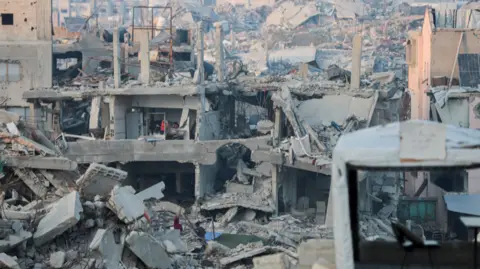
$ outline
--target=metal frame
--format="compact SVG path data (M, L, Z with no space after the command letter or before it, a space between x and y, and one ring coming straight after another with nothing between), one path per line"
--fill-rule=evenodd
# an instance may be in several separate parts
M135 24L135 9L151 9L151 26L137 26L137 29L151 29L151 37L153 40L154 36L154 30L162 30L157 28L154 25L154 10L159 9L167 10L167 8L170 12L170 23L169 27L170 35L170 42L169 61L171 66L173 66L173 10L171 6L134 6L132 9L132 40L134 40Z

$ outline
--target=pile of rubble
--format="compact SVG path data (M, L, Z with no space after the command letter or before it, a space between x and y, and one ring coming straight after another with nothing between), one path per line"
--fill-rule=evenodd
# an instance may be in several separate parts
M13 114L1 110L0 121L3 168L3 176L1 180L0 263L3 267L15 269L22 268L176 268L240 268L247 261L259 264L272 257L264 255L280 253L280 261L295 265L298 259L297 247L304 240L310 238L332 238L332 232L308 219L297 219L291 216L270 217L274 209L271 198L271 178L270 163L261 163L251 168L242 160L236 162L237 173L233 179L225 183L227 192L185 209L168 201L162 201L165 185L162 181L139 192L125 183L128 175L125 171L93 162L85 169L63 157L57 147L39 130L30 127ZM180 216L183 231L171 228L175 216ZM71 165L52 165L64 161ZM202 235L200 227L209 232ZM53 159L52 164L47 161Z

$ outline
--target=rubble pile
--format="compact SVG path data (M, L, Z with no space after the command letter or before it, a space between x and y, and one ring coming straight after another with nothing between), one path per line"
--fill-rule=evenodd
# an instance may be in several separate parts
M0 262L7 268L166 268L234 268L255 257L278 253L283 253L281 260L295 265L297 259L296 248L306 238L332 238L332 232L308 219L300 220L288 215L275 218L269 216L274 210L271 198L271 172L269 163L258 163L251 168L241 159L233 158L231 162L236 163L237 174L225 184L226 192L192 207L185 209L171 202L162 200L165 184L161 182L139 192L125 184L128 175L125 171L92 162L81 174L76 166L41 168L42 163L36 164L35 168L19 165L7 159L3 164L0 230ZM41 142L39 130L28 130L22 121L11 122L7 116L15 116L4 112L8 123L2 126L2 145L4 149L2 156L40 159L56 158L63 159L59 150L48 140ZM217 241L209 241L208 236L200 234L198 226L214 234L222 232ZM171 229L175 216L180 216L183 230ZM222 237L237 236L239 243L223 241ZM38 142L25 136L33 134ZM250 243L241 243L250 236Z

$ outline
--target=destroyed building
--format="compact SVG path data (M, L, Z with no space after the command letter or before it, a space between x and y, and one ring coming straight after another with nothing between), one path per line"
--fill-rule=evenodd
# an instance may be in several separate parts
M51 14L51 0L42 0L34 3L27 1L9 2L11 1L2 1L3 9L1 15L1 38L2 42L1 49L2 53L0 65L0 79L2 83L2 92L1 101L2 107L5 107L25 118L31 118L29 104L25 102L22 96L23 92L33 88L52 87L52 33L50 17L45 14Z
M478 129L476 105L477 107L478 76L471 63L478 63L479 50L476 39L478 11L467 4L458 9L426 8L422 31L411 32L406 45L407 60L409 67L409 89L411 93L411 118L436 121L450 124L460 127ZM418 200L422 197L436 201L436 223L441 231L445 233L453 230L452 224L447 221L449 214L447 208L457 199L462 199L461 196L448 196L452 193L474 194L479 190L477 179L479 175L478 169L471 169L460 172L444 173L431 172L427 174L406 175L409 183L405 185L405 190L408 195Z
M4 182L15 182L6 187L6 204L3 208L9 218L28 222L27 235L13 223L12 239L33 237L34 246L28 243L24 253L11 246L4 251L29 268L46 262L53 268L66 267L78 262L84 266L114 268L121 262L123 268L233 268L237 266L286 268L300 264L300 268L311 268L322 249L314 246L320 238L330 258L333 254L331 238L331 155L339 136L359 129L403 119L407 112L402 70L405 66L403 44L407 28L417 26L409 19L391 18L388 30L373 15L364 25L365 35L361 39L352 20L336 19L332 3L271 3L272 7L256 7L257 3L221 4L215 9L186 1L169 1L173 9L140 8L132 1L95 3L91 1L90 17L75 19L82 11L71 10L62 29L54 27L53 66L53 86L34 86L22 96L41 118L26 128L14 114L2 114L5 173ZM376 188L361 202L368 212L388 206L383 203L370 210L367 204L379 194ZM371 174L367 181L376 187L391 177ZM179 217L183 231L171 230L175 215ZM62 245L62 237L71 237L76 246ZM197 234L196 223L205 229L205 235ZM39 211L38 223L29 223ZM77 6L73 1L67 1L70 8ZM313 241L301 243L308 238L318 238ZM80 252L73 260L72 251Z

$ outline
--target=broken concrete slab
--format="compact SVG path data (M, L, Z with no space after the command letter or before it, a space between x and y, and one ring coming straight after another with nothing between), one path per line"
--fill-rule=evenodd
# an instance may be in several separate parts
M319 257L323 257L327 261L332 264L335 264L335 253L334 240L326 239L311 239L301 243L298 248L299 264L299 269L308 269L312 268L313 264L317 261Z
M224 266L241 260L254 257L269 251L269 247L265 246L263 247L262 247L246 251L237 255L235 255L227 257L220 259L220 264Z
M82 194L84 196L93 198L95 195L106 196L110 193L114 186L121 184L121 182L127 178L128 173L122 170L114 168L108 167L104 165L96 163L92 163L87 170L76 182L79 187Z
M156 236L163 244L164 245L167 252L168 253L174 254L181 253L185 253L188 251L188 247L186 243L182 240L181 235L179 230L173 229L174 230L169 230L165 231L162 235Z
M120 241L118 244L115 239L114 231L110 229L108 230L102 229L98 229L96 233L89 246L89 249L93 251L97 251L101 256L103 260L104 264L107 269L116 269L121 261L125 242L126 234L122 231L115 231L120 233L119 237Z
M237 215L239 207L233 207L227 210L227 211L222 217L219 222L220 222L221 226L225 226L227 224Z
M32 237L32 233L31 233L27 231L21 230L17 232L18 233L8 235L7 237L0 240L0 252L4 252L14 248L21 244L21 243L26 241Z
M57 201L51 210L45 217L41 219L33 236L35 245L40 245L53 239L75 225L80 219L80 214L83 210L80 200L79 192L73 191Z
M153 198L157 200L161 199L164 197L163 193L162 193L165 188L165 186L164 182L160 182L142 191L137 193L135 196L139 199L143 201Z
M278 254L267 255L253 258L253 261L254 269L268 269L272 268L281 269L289 269L293 266L287 256L283 253L276 253Z
M77 169L77 163L66 158L60 157L49 157L27 156L8 156L4 155L0 157L1 161L5 162L5 166L9 167L24 168L44 169L59 170L65 170L72 171Z
M0 253L0 267L2 268L17 269L21 269L21 268L14 257L12 257L4 253Z
M151 210L156 211L167 211L176 214L183 214L185 213L185 209L178 205L168 201L158 201L157 203L151 206Z
M154 268L165 269L169 269L172 263L172 262L167 253L161 242L156 239L152 236L146 233L142 232L133 231L127 236L126 241L130 250L141 260L144 262L147 267Z
M135 189L130 186L118 187L120 186L115 186L112 191L108 204L109 208L116 213L119 219L127 224L132 223L143 216L145 212L145 207L143 202L140 198L135 195Z
M43 180L40 179L33 171L21 168L14 168L13 170L16 176L18 176L37 196L41 197L45 197L48 191L47 187L49 183L47 183Z
M226 183L226 192L229 193L246 193L250 194L254 193L254 185L252 184L242 184L230 181Z
M11 112L4 110L0 110L0 123L6 123L13 122L14 124L18 124L20 119L20 115L16 113Z

